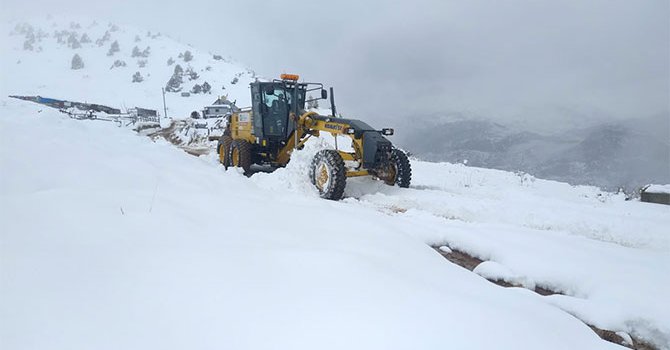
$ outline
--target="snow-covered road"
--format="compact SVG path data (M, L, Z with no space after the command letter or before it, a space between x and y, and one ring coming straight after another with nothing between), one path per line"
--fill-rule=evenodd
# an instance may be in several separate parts
M144 349L149 348L314 349L444 349L617 349L617 345L601 340L584 322L613 331L624 331L663 348L670 348L670 314L665 297L669 294L670 243L664 228L670 227L669 207L635 202L588 187L577 187L499 171L413 161L414 179L411 189L392 188L368 179L354 179L348 183L345 200L338 202L320 200L304 177L312 146L295 155L290 166L270 174L260 173L248 178L219 166L213 156L193 157L165 142L156 142L102 122L70 120L55 112L5 98L0 113L0 338L5 349ZM442 258L430 246L444 244L489 261L476 272L528 286L541 285L566 294L542 297L521 288L503 288Z

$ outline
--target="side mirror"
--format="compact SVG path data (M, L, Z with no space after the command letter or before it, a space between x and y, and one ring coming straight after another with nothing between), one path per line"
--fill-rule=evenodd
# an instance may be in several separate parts
M321 89L321 99L327 99L328 95L327 91L325 89Z

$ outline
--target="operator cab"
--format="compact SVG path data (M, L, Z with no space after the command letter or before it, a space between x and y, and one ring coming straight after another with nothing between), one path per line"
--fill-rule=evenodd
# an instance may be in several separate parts
M253 124L254 135L260 138L272 140L285 140L295 130L295 121L289 117L291 112L299 116L305 111L306 96L309 91L321 90L321 97L325 99L326 92L323 88L322 84L310 83L297 83L298 75L282 74L281 80L274 80L271 82L255 82L251 84L252 100ZM316 85L316 87L310 87L310 85Z
M289 85L281 83L261 83L261 118L263 122L263 135L266 137L273 137L286 138L294 129L293 121L289 119L289 114L293 109L294 98L297 102L297 112L299 113L304 110L305 100L305 86L300 84L293 84Z

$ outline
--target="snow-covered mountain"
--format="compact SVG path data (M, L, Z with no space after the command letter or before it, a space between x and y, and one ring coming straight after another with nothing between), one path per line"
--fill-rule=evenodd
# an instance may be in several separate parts
M599 122L582 128L573 128L551 133L539 133L514 125L505 125L486 119L432 117L422 123L408 123L400 137L404 146L414 154L423 159L435 161L462 162L466 160L471 165L513 171L523 171L539 177L577 184L587 184L601 187L608 190L624 189L631 194L648 183L670 183L670 118L666 115L657 115L632 121Z
M305 175L313 154L324 145L315 139L294 155L287 168L246 177L233 169L225 171L212 153L194 157L160 138L153 139L103 121L71 119L54 109L6 97L10 94L35 95L120 106L162 109L162 90L173 75L175 63L199 73L196 80L183 79L182 92L208 81L213 93L181 97L181 92L168 93L169 117L185 117L223 93L243 106L254 74L242 66L159 35L112 24L74 23L62 26L51 20L38 24L13 26L3 48L0 106L0 337L4 349L266 349L621 349L620 344L638 349L670 349L670 309L664 307L670 291L667 273L670 262L670 207L627 200L625 195L535 178L527 174L412 159L413 177L411 188L390 187L368 178L349 179L343 201L322 201ZM92 40L76 49L68 37L81 38L85 32ZM85 68L71 70L73 55L80 55ZM138 84L131 81L137 70L145 79ZM110 37L100 47L95 42L108 32ZM121 50L107 55L115 40ZM492 126L487 133L498 134L503 126ZM127 66L113 67L115 60L124 60ZM189 50L193 60L178 56ZM132 57L146 51L149 57Z
M67 21L51 18L22 22L10 23L6 29L9 35L3 38L1 61L3 82L0 92L4 95L32 95L74 101L103 104L122 109L137 106L156 110L163 114L162 88L166 87L177 70L181 84L172 84L172 92L167 92L166 101L169 118L187 118L192 111L201 110L203 106L209 105L220 96L226 96L242 107L250 104L248 84L255 79L255 73L223 53L203 52L158 33L107 22L85 21ZM210 87L209 92L198 92L205 83ZM72 64L76 56L81 59L81 67ZM190 92L190 97L182 97L180 92Z

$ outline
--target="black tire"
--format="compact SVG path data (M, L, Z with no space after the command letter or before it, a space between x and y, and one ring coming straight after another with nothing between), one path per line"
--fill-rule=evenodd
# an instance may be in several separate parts
M395 164L396 172L396 177L395 182L399 187L404 188L408 188L410 184L411 180L411 166L408 158L406 154L401 150L394 148L393 147L391 155L391 161Z
M217 152L219 155L219 160L222 165L227 169L230 164L229 154L231 145L233 141L232 137L226 135L222 135L219 139L217 147Z
M343 159L336 150L320 150L314 157L310 166L309 176L312 183L317 189L321 198L332 200L338 200L342 198L346 184L346 170Z
M243 169L245 175L250 175L251 161L251 144L245 140L238 139L232 141L228 154L229 166L239 167Z

